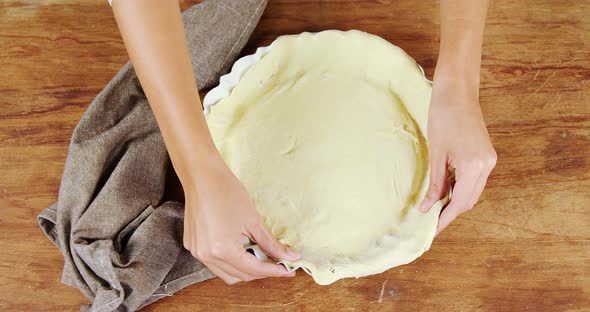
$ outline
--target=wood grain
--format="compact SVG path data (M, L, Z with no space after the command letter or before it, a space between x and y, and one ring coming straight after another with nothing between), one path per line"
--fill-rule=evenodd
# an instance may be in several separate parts
M491 3L484 44L481 103L493 142L499 155L498 164L477 207L462 216L435 240L431 250L414 263L366 278L342 280L330 286L319 286L303 273L292 279L271 279L228 287L217 279L194 285L150 306L145 310L268 310L273 311L330 310L569 311L590 311L590 5L590 1L518 1L498 0ZM86 301L79 292L59 282L63 261L59 251L44 237L35 220L36 214L56 200L70 135L81 115L92 99L128 59L106 0L37 1L3 0L0 4L0 307L3 311L23 310L76 310ZM279 35L328 29L359 29L379 35L405 49L432 75L437 56L438 36L437 3L428 1L272 0L245 53L269 43Z

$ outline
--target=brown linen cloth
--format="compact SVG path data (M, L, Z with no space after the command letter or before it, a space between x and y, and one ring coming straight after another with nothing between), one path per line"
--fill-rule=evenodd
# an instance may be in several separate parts
M73 132L57 201L38 216L39 225L53 243L61 250L65 260L62 282L81 291L93 303L80 307L84 311L123 311L136 310L192 284L214 277L206 267L190 255L182 246L183 220L183 203L163 200L167 171L171 167L165 146L149 105L131 65L126 64L92 102ZM195 76L200 88L210 88L233 62L250 36L266 5L267 0L208 0L184 12L183 17Z

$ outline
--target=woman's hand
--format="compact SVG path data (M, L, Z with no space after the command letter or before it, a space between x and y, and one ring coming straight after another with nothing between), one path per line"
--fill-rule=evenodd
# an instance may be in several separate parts
M297 261L299 256L278 241L265 226L246 190L238 180L225 165L222 160L217 163L206 166L201 166L199 177L202 183L186 191L186 202L184 224L184 247L191 251L192 255L201 261L216 275L229 284L268 277L292 277L295 273L290 273L281 265L260 261L253 255L247 252L241 244L241 240L245 236L256 242L266 254L276 259L283 259L291 261Z
M292 276L280 265L259 261L239 244L245 235L257 243L269 255L275 258L295 261L299 257L277 241L265 227L245 189L225 165L214 145L206 124L195 82L179 6L176 1L142 0L118 1L113 2L113 10L135 70L151 106L161 131L173 164L185 191L184 245L215 274L229 284L272 276Z
M455 177L456 181L451 201L440 215L436 233L439 233L460 214L469 210L476 204L484 188L489 175L495 165L497 157L488 135L479 104L478 80L474 81L465 81L456 73L440 71L436 70L429 114L428 128L430 171L430 184L427 194L420 207L420 211L427 212L434 203L443 197L447 189L447 166L455 167Z
M428 128L430 171L430 184L427 194L420 207L420 211L427 212L436 201L443 197L447 189L447 166L455 167L455 178L456 182L450 203L440 214L436 235L460 214L469 210L475 205L484 188L489 175L495 165L497 157L490 140L479 104L479 82L481 62L481 51L488 0L440 0L440 20L441 34L439 55L435 72L433 89L429 112Z

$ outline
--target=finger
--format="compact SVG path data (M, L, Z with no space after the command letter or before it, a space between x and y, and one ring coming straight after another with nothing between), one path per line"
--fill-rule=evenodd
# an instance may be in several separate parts
M184 249L189 250L190 243L188 238L189 238L187 231L187 228L186 221L184 221L183 231L183 235L182 240L183 238L183 245Z
M221 279L226 283L230 285L232 285L240 281L239 280L239 279L227 273L223 270L214 264L210 263L211 264L205 264L205 265L213 274Z
M276 259L282 260L297 261L300 257L297 253L278 241L266 227L263 223L261 222L249 229L251 237L260 247L266 254Z
M188 229L188 218L186 215L183 221L183 246L186 250L190 250L191 243L189 234Z
M243 281L246 282L251 281L255 279L257 279L257 277L252 275L237 267L233 264L236 261L230 260L226 262L221 261L217 262L216 261L216 265L230 275L236 277L239 281Z
M244 247L236 240L236 243L233 244L221 243L218 242L209 246L209 252L207 253L209 256L209 262L225 272L227 274L239 280L237 281L250 281L254 279L254 277L250 275L235 267L233 264L240 255L240 251L245 251Z
M486 186L489 175L489 173L482 173L479 178L475 188L473 192L472 197L470 202L472 207L478 202L481 195Z
M457 169L457 182L456 182L451 201L447 207L443 209L439 218L436 234L437 235L453 221L460 214L472 208L471 199L474 191L478 186L475 184L478 183L480 174L476 171L472 171L464 173Z
M257 258L253 255L244 250L237 262L233 266L240 268L238 269L248 274L257 278L276 277L291 277L295 275L295 272L289 272L283 265L262 261Z
M424 198L419 207L419 210L424 213L428 212L433 205L444 196L447 186L447 162L446 157L442 157L434 155L430 159L430 178L428 190Z

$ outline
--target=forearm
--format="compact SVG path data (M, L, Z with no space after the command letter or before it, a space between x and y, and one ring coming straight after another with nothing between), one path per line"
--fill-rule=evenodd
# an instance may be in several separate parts
M220 158L209 133L201 107L196 83L194 79L179 4L175 1L147 0L115 0L112 5L118 25L134 68L156 118L174 166L185 189L197 179L192 174L199 171L195 167L200 164L217 163Z
M435 79L440 78L448 79L449 78L461 80L461 82L473 88L479 88L479 81L481 62L481 54L483 34L488 4L488 0L440 0L440 21L441 35L439 56L435 75Z
M440 214L437 229L437 235L453 220L462 213L473 208L484 188L489 175L495 165L497 156L490 141L479 103L479 89L482 42L488 0L441 0L440 5L441 40L439 57L435 71L427 130L430 168L429 188L420 209L426 213L434 203L445 195L449 186L448 181L449 167L454 168L454 178L453 195L450 202Z

